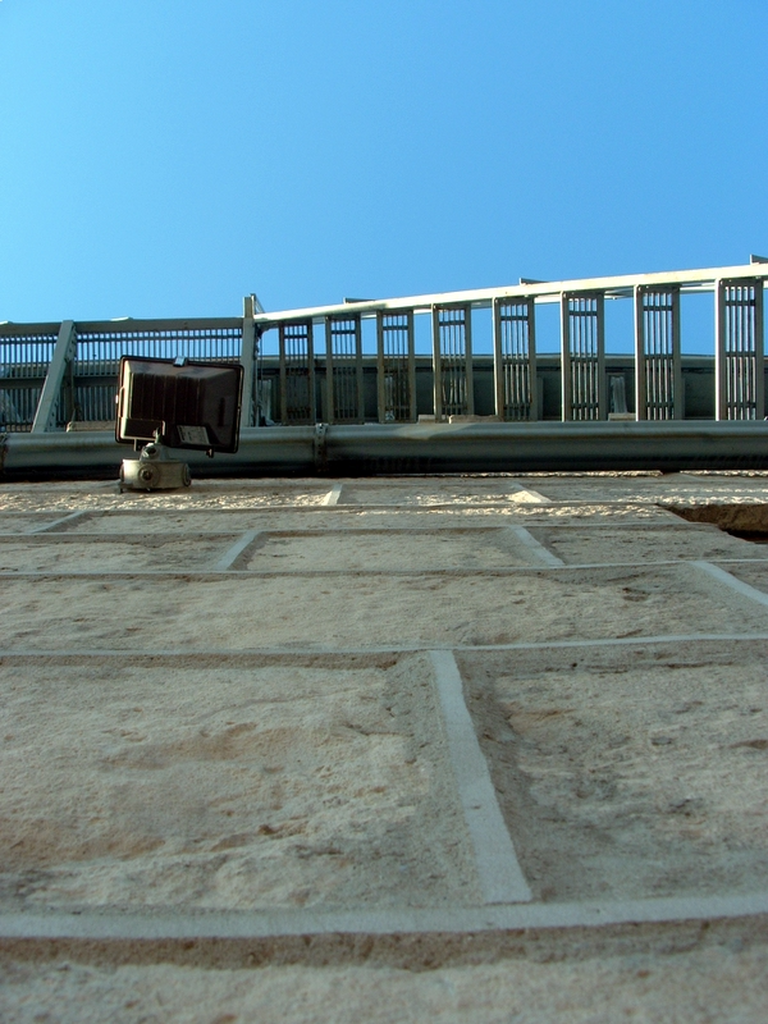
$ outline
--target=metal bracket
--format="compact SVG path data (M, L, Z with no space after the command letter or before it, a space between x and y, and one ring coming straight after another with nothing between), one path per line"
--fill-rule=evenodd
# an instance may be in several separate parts
M327 437L328 425L324 423L318 423L315 428L313 440L313 453L315 469L318 473L323 474L327 471Z
M173 489L190 486L191 482L189 468L187 464L177 460L168 458L166 447L156 442L151 442L142 449L139 459L123 460L120 473L120 492L127 490L141 490L145 491Z

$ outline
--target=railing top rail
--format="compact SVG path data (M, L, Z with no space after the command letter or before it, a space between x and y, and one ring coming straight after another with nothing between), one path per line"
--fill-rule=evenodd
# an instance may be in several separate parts
M75 321L75 332L80 335L91 334L135 334L168 331L195 331L225 329L238 330L242 328L242 317L223 318L137 319L128 318L94 321ZM60 323L18 323L6 321L0 324L0 340L42 335L57 335L60 327Z
M169 331L196 331L224 329L241 330L243 321L241 317L224 318L140 319L129 318L103 321L75 321L75 329L77 334L109 333L114 334L122 333L129 334Z
M329 305L292 309L266 313L255 309L254 323L264 329L282 322L309 320L320 321L329 316L350 316L356 314L370 318L379 312L428 311L434 306L469 305L475 308L487 308L496 300L534 299L537 304L557 303L563 293L601 292L607 298L630 297L636 287L660 287L677 286L683 291L713 291L718 280L759 279L768 280L768 263L751 263L734 266L542 282L524 281L516 285L417 295L375 300L355 300ZM236 330L243 326L243 317L145 319L122 318L94 321L75 321L75 334L133 334L168 331ZM0 325L0 340L58 334L60 322L26 323L3 321Z
M22 339L30 337L53 336L54 341L57 336L61 325L60 322L52 323L15 323L7 321L0 323L0 340L9 340Z
M712 291L718 279L760 278L768 280L768 264L755 263L744 265L677 271L519 284L511 286L428 294L388 299L356 301L317 307L311 307L257 314L254 320L258 326L267 327L280 322L295 320L321 320L327 316L359 314L365 316L372 316L381 311L428 310L437 305L468 304L477 308L489 307L494 299L534 298L540 304L559 302L562 293L601 292L609 298L630 297L636 287L677 285L684 291Z

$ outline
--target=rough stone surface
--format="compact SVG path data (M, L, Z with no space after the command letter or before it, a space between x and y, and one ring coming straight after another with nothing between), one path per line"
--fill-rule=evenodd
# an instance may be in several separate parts
M425 1021L758 1021L768 1000L768 922L765 915L706 911L719 896L763 903L768 887L768 683L768 606L701 566L703 561L768 595L767 546L724 533L719 525L763 538L768 506L766 475L685 473L498 476L332 480L197 481L184 493L119 494L115 483L3 484L0 488L0 950L0 1015L4 1021ZM483 910L483 888L451 761L429 651L453 650L480 750L535 906L577 908L584 902L692 897L700 908L690 920L583 926L419 933L409 913ZM66 912L82 922L227 912L304 914L314 910L358 914L358 934L269 934L261 939L125 940L12 937L4 923ZM394 914L404 931L364 933L378 911Z

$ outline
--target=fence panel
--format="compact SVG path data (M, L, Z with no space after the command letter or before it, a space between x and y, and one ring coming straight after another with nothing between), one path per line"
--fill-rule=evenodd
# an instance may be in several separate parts
M10 432L27 432L31 429L47 372L54 352L58 335L58 325L46 325L44 329L28 333L21 333L0 337L0 430Z
M605 374L604 325L604 296L602 292L589 293L564 293L561 297L561 334L562 420L601 420L606 418L607 411Z
M180 323L176 326L155 326L127 325L123 328L112 324L77 324L77 346L73 369L74 377L74 417L84 421L104 421L114 419L119 362L122 355L158 359L187 358L198 361L240 361L243 328L240 321L228 325Z
M359 315L345 316L330 316L326 318L326 373L327 419L329 423L361 423L365 421L362 354L362 341Z
M414 319L413 310L400 313L378 312L377 317L377 393L379 422L407 422L417 420L415 368Z
M765 414L764 391L763 286L762 279L718 280L715 293L716 323L716 420L738 420L763 419Z
M453 415L474 415L471 331L471 309L470 305L452 306L434 305L432 311L434 394L434 414L436 420L443 420Z
M495 299L493 308L495 405L496 415L503 420L537 420L539 415L538 408L535 341L535 306L532 298L525 298L517 300Z
M280 324L279 332L280 401L279 405L281 422L285 424L315 424L316 418L315 376L312 321L308 321Z
M635 291L635 379L636 417L640 420L658 420L681 419L684 414L681 364L679 288L675 286L661 287L636 286Z

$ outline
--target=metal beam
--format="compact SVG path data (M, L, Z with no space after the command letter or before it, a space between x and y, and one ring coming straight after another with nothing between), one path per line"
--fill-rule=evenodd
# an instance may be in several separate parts
M42 433L54 429L58 400L60 396L65 373L74 356L76 348L76 337L74 321L68 320L61 323L54 352L40 396L31 429L32 434Z
M242 326L242 333L240 361L244 369L242 391L242 426L247 427L252 426L258 422L255 417L254 396L254 373L257 338L254 317L256 310L256 299L254 295L244 297L244 308Z

